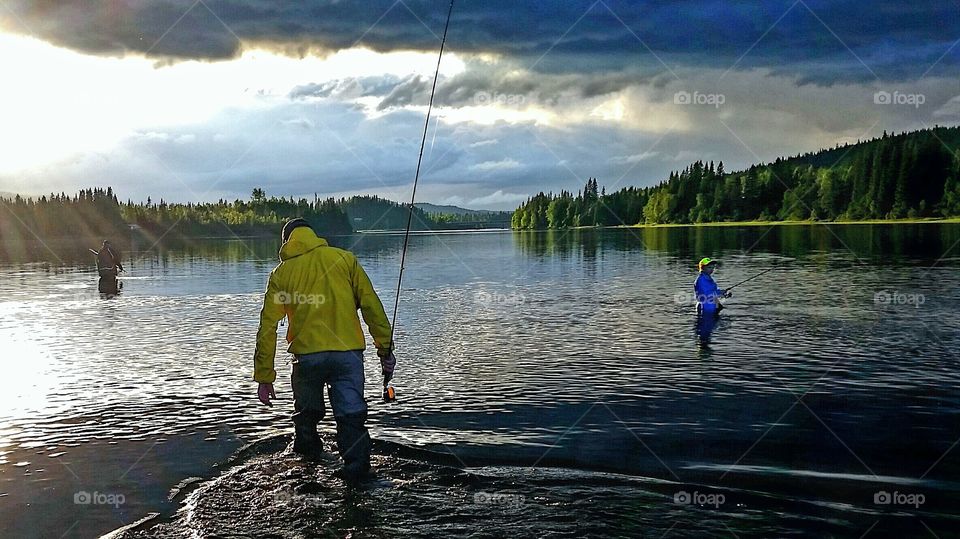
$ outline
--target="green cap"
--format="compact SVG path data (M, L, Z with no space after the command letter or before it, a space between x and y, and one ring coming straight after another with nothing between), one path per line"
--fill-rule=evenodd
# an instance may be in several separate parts
M698 263L698 268L703 269L701 268L705 267L710 264L719 264L719 261L715 260L712 259L708 257L703 257Z

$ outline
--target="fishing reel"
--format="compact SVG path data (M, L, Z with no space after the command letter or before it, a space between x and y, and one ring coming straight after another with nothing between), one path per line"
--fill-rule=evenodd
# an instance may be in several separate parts
M396 393L394 387L388 385L388 380L384 377L383 401L386 403L396 403Z

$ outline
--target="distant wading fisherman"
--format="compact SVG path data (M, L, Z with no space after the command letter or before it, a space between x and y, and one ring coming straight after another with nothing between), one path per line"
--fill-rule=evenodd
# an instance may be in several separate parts
M712 275L719 265L719 261L704 257L698 262L698 268L700 272L695 282L694 286L697 303L697 311L698 315L717 315L723 307L719 300L722 298L729 298L733 294L727 290L721 289L713 279Z
M97 266L99 275L98 290L103 297L110 298L120 293L120 285L117 279L118 273L124 271L119 254L112 248L112 244L107 240L104 240L99 251L89 250L97 256Z
M116 277L118 273L124 271L119 255L113 250L112 245L108 240L103 240L100 251L96 251L98 272L101 278L108 277Z
M297 218L283 225L279 265L270 273L261 311L254 362L254 380L259 382L258 397L263 404L271 406L270 399L276 397L273 385L277 375L274 366L278 322L285 316L290 320L287 335L288 351L295 356L291 378L294 400L293 422L295 427L293 451L310 457L322 451L322 443L317 431L318 422L325 416L324 385L329 387L331 405L336 422L338 450L344 462L343 475L346 480L356 482L369 471L371 442L365 425L367 405L364 399L363 355L365 340L357 312L359 310L373 338L385 379L392 377L396 362L393 352L392 329L381 302L368 277L352 253L329 246L325 240L318 237L307 221Z

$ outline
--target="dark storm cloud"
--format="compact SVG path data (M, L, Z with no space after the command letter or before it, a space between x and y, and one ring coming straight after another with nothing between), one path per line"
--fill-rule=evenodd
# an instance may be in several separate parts
M609 71L644 64L667 72L680 66L737 67L801 68L804 80L820 84L838 81L920 77L960 36L960 12L954 2L771 0L750 3L616 0L559 2L519 2L512 0L457 3L455 7L450 47L461 52L496 52L520 59L542 71L571 72ZM360 44L382 51L403 49L436 50L447 6L441 0L282 2L267 0L168 0L154 1L8 0L0 15L3 27L86 52L101 54L145 53L163 59L193 58L215 60L237 56L244 42L271 45L290 54L302 54L312 50L338 50ZM941 59L932 73L950 73L960 64L959 46Z
M514 64L493 64L476 61L466 61L466 70L451 77L441 77L438 82L435 103L441 106L481 106L495 103L517 106L528 104L555 105L564 97L588 99L612 94L632 86L647 84L661 88L661 81L670 82L672 78L639 73L631 69L615 72L580 74L548 74L517 71ZM297 86L289 94L290 99L333 98L342 100L371 96L383 98L377 106L379 111L413 105L425 105L429 102L430 81L422 76L410 75L403 78L392 75L337 79Z

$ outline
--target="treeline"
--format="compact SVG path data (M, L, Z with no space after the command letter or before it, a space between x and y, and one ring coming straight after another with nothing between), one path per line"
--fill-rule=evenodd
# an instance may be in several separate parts
M375 196L367 195L360 195L347 198L341 198L338 202L339 206L348 216L354 228L358 230L400 230L406 228L408 218L409 206ZM414 207L411 225L412 230L422 230L434 228L436 224L422 209Z
M77 237L126 239L130 233L144 235L148 241L162 238L225 237L235 236L269 236L277 234L283 222L294 217L305 217L321 234L330 236L348 234L358 230L402 230L407 226L408 206L374 196L359 196L337 199L268 197L262 188L254 189L249 200L220 201L208 203L169 203L163 200L155 201L149 198L144 202L119 202L112 188L83 190L72 197L64 193L42 196L36 199L19 197L0 199L0 240L27 240ZM509 225L502 214L450 216L432 216L415 207L411 227L415 230L454 228L472 228L492 224Z
M512 212L506 211L492 212L456 213L438 213L428 214L435 224L436 222L436 228L462 228L466 229L471 228L505 228L511 226L511 220Z
M938 128L896 135L883 134L882 138L749 167L746 171L726 173L722 164L696 162L657 185L645 188L627 187L609 195L597 191L597 181L592 177L576 196L569 192L539 194L531 198L514 213L512 227L520 229L560 228L574 226L651 224L762 220L853 220L942 217L960 216L960 128Z
M141 234L148 238L180 237L276 235L284 221L294 217L303 217L326 235L348 234L353 231L348 217L333 198L321 199L268 198L262 189L254 189L250 200L219 201L212 203L168 203L163 200L156 202L149 198L143 203L119 202L111 187L103 189L85 189L72 197L63 193L29 199L18 196L0 200L0 240L24 240L77 237L87 238L96 237L126 239L130 233Z
M348 198L342 198L337 202L347 214L355 230L401 230L406 228L408 217L408 204L402 204L373 195L359 195ZM411 225L412 230L448 229L466 229L496 227L510 227L510 212L435 213L429 212L415 205Z
M157 203L148 198L145 203L135 203L131 201L121 205L120 212L125 223L135 225L152 234L173 234L182 236L273 235L277 234L283 222L293 217L301 217L309 221L317 230L329 235L346 234L353 232L348 218L333 198L322 199L315 196L313 200L288 198L267 197L263 189L255 188L249 201L237 200L230 202L222 199L214 203L167 203L162 200Z
M116 196L111 188L105 189L86 189L71 197L65 193L53 194L35 199L16 196L0 200L0 240L28 240L70 236L108 236L127 228Z

